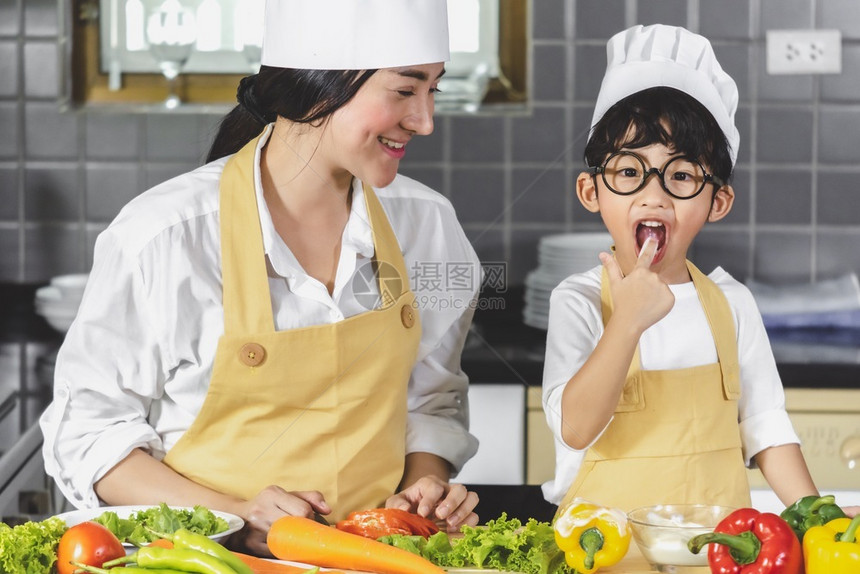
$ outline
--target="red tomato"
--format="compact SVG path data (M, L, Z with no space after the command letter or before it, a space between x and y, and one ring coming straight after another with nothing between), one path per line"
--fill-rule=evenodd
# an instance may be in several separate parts
M389 508L379 508L369 510L352 512L346 518L336 524L337 529L375 539L383 536L396 534L411 535L419 535L426 538L440 530L434 522L428 519L404 510Z
M83 522L68 529L60 539L57 552L57 568L58 574L73 574L78 568L70 563L75 562L90 566L101 567L104 562L127 555L125 549L119 540L109 529L95 522Z

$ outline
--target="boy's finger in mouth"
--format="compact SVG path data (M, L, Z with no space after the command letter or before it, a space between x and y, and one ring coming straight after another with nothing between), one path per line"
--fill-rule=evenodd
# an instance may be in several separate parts
M644 220L639 222L636 226L635 236L637 248L637 257L641 254L647 240L652 240L656 243L655 258L665 246L667 241L667 229L664 223L657 220Z

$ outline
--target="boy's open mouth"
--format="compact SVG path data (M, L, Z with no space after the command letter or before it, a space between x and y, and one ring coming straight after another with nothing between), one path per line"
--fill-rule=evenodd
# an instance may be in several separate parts
M636 229L636 236L637 250L641 250L647 238L652 237L657 243L657 252L665 246L667 233L664 224L658 221L648 220L638 222Z

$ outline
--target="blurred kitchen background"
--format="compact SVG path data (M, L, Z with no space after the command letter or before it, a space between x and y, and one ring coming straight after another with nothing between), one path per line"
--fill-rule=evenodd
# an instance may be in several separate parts
M680 24L710 37L720 62L739 84L741 148L734 183L738 198L729 218L707 228L696 245L695 260L708 270L718 263L740 279L804 282L860 269L860 132L860 4L854 0L544 0L531 2L529 103L521 110L438 116L434 135L413 142L401 169L450 197L482 260L508 262L508 285L519 286L535 264L538 239L549 233L600 230L600 221L580 207L573 192L593 103L605 65L605 42L614 32L636 23ZM0 282L40 283L57 274L86 271L90 267L93 240L128 200L151 186L200 164L221 114L217 113L133 113L108 107L61 111L56 103L61 91L57 0L1 0L0 5L0 249ZM765 71L765 32L772 29L838 29L842 35L842 73L769 76Z
M541 239L551 235L604 231L600 219L581 208L573 192L594 102L605 66L605 42L614 33L634 24L679 24L709 37L723 66L739 84L741 145L734 183L737 198L729 218L707 226L694 245L693 259L705 272L720 264L740 280L784 287L833 280L856 314L860 245L860 3L856 0L529 0L525 13L526 99L521 103L437 114L435 134L413 140L400 170L448 196L483 262L504 262L506 275L490 295L502 295L504 307L479 310L463 365L470 376L473 426L483 446L462 477L467 482L533 485L530 491L505 492L506 501L523 500L526 515L541 501L535 486L552 475L553 454L540 403L543 331L523 322L522 305L528 277L538 268ZM67 35L58 6L80 9L81 0L0 0L0 293L16 295L18 304L0 313L0 515L40 515L59 509L45 489L36 416L49 398L53 355L62 335L33 314L33 292L56 276L89 271L95 238L128 201L151 186L201 165L219 120L230 105L162 109L92 104L84 107L60 105L67 95ZM860 330L824 330L792 339L779 359L790 411L820 488L854 489L852 500L859 500L860 468ZM769 30L837 30L841 35L841 74L766 74L766 35ZM822 298L803 290L810 301Z

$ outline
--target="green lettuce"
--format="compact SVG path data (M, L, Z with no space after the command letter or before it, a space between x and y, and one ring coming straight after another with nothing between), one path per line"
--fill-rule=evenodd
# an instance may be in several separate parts
M210 510L202 506L195 506L191 509L183 509L171 508L162 502L159 506L153 507L133 513L129 518L120 518L114 511L107 511L92 520L103 525L110 530L122 541L141 546L153 541L161 534L171 534L182 528L207 536L217 534L228 529L227 521L217 516Z
M552 524L529 519L524 526L519 519L508 519L504 512L500 517L480 527L463 526L461 530L463 537L450 537L444 532L439 532L426 539L419 536L394 535L382 537L379 541L420 555L441 567L456 568L468 567L500 570L528 574L570 574L575 571L565 563L564 553L556 544Z
M67 529L64 521L59 518L53 517L40 522L28 522L12 527L4 523L0 523L0 572L8 574L43 574L50 571L56 560L56 550L59 540Z

